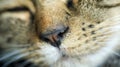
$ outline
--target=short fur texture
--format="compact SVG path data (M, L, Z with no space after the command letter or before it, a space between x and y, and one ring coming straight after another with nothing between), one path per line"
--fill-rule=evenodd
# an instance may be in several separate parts
M36 67L88 67L120 67L120 53L119 55L120 47L120 0L0 0L0 66L3 67ZM65 33L61 41L61 44L59 48L52 46L51 43L47 42L40 38L39 34L40 35L52 32L57 29L61 25L62 25L66 27L69 27L68 31Z

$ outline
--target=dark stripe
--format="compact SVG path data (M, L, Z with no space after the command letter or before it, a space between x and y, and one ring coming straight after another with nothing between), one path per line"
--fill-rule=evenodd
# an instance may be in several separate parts
M97 7L104 8L112 8L120 6L120 3L112 5L97 5Z

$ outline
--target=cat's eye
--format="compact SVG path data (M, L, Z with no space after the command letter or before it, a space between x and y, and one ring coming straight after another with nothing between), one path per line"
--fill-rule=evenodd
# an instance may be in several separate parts
M29 9L25 7L14 7L16 8L11 8L4 11L14 12L25 11L29 11Z
M34 14L31 12L29 8L25 7L12 7L14 8L9 8L0 12L1 16L13 18L17 18L18 20L18 18L22 20L28 21L29 22L33 22L34 18Z
M0 11L0 13L11 12L18 12L29 11L30 13L30 10L28 8L24 7L15 7L11 8L8 8L4 10Z

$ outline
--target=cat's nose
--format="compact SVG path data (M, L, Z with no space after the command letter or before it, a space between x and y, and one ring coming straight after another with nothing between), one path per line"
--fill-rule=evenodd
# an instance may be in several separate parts
M58 26L57 28L52 31L48 32L45 33L40 35L40 38L45 41L48 42L53 46L59 48L59 47L61 43L61 41L64 35L67 31L69 28L67 27L62 26Z

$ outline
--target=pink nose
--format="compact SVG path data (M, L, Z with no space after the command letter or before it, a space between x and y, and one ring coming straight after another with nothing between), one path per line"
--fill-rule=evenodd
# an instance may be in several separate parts
M60 26L61 27L57 26L59 27L53 30L54 31L49 31L49 33L46 32L46 33L40 35L40 39L44 40L45 42L49 42L52 46L56 47L60 48L59 47L61 43L61 41L64 35L67 31L69 28L68 27Z

